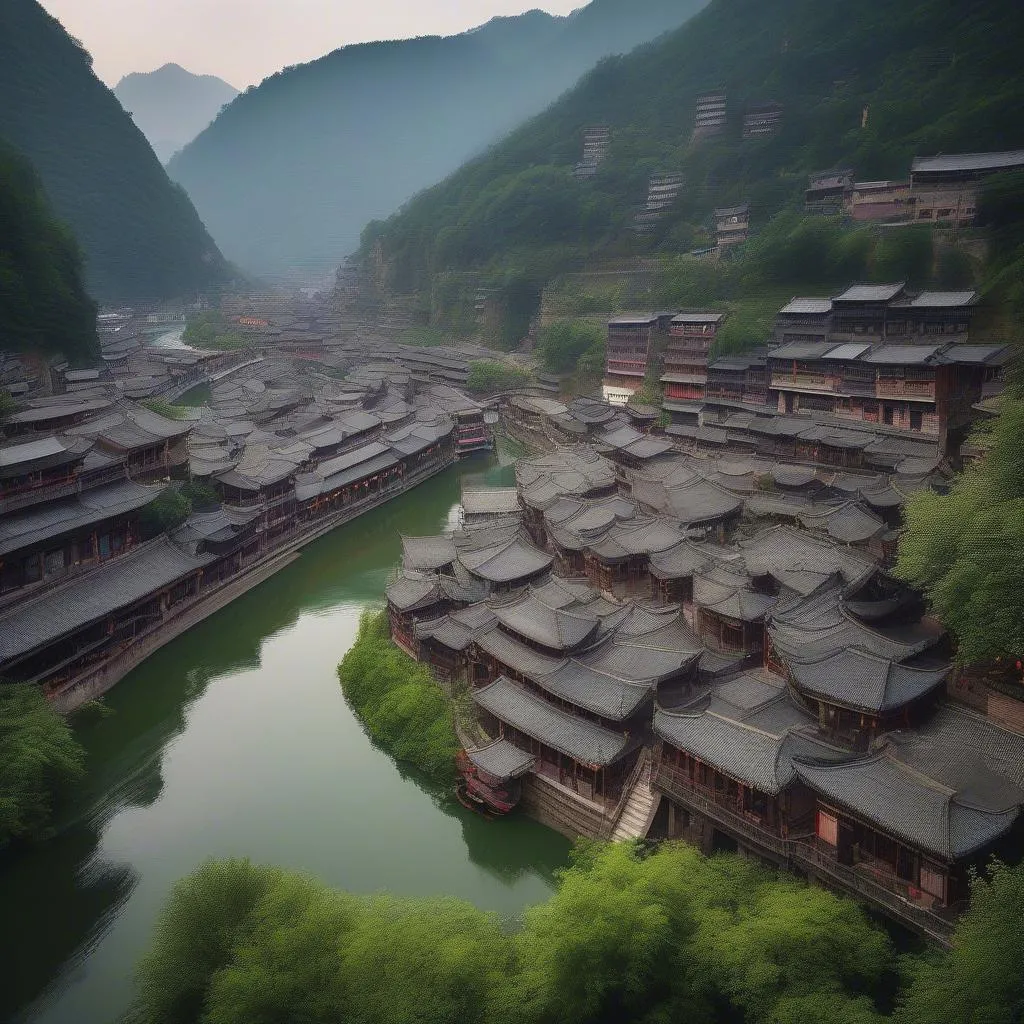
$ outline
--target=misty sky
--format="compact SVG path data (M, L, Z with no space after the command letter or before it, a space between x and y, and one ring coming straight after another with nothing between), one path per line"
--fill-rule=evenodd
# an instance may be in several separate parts
M93 55L96 74L112 87L127 72L153 70L171 61L199 74L216 74L241 90L287 65L306 62L348 43L434 34L450 35L481 24L493 16L515 14L537 7L561 15L586 4L585 0L348 0L41 0L42 5L82 42Z

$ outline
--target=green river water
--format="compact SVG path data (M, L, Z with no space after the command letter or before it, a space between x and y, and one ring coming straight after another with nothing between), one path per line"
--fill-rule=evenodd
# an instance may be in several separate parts
M567 862L568 842L520 815L491 823L464 810L447 792L436 792L371 744L344 700L334 670L353 641L362 608L381 601L387 573L400 557L399 533L431 533L456 523L461 480L511 483L510 456L467 461L304 549L296 562L162 649L122 681L105 699L113 714L76 723L89 754L90 779L56 838L37 851L0 862L0 1019L55 1024L107 1024L117 1019L130 1001L132 967L148 942L155 918L172 884L208 857L244 856L310 873L332 885L356 892L387 890L403 896L452 895L510 917L549 894L554 870Z

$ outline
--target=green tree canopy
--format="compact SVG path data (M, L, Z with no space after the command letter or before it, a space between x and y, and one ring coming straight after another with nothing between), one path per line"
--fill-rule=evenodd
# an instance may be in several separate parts
M896 1016L899 1024L1017 1024L1024 1018L1024 970L1021 965L1019 948L1021 923L1024 919L1024 868L995 863L989 869L988 877L976 877L971 886L971 905L955 932L953 948L947 955L924 958L917 962L912 981Z
M579 358L590 350L596 350L604 341L604 333L599 326L584 320L557 320L541 330L537 348L545 368L554 373L567 373L576 368Z
M34 839L44 836L56 804L73 786L84 773L85 752L74 736L66 721L52 708L39 687L28 684L17 684L0 681L0 848L13 840Z
M1000 413L984 438L988 453L980 464L967 468L945 495L924 490L913 497L907 507L905 528L901 537L895 574L923 590L931 605L958 643L960 660L970 663L1001 657L1024 656L1024 589L1021 585L1021 566L1024 561L1024 389L1019 380L1006 390Z
M13 351L30 351L61 355L74 362L88 362L99 354L96 326L96 307L84 289L82 256L71 232L54 217L39 179L29 162L0 140L0 347Z
M460 747L454 728L451 706L426 667L412 659L392 643L386 613L382 611L366 611L361 618L357 639L338 667L338 673L345 696L362 720L370 736L397 759L414 765L434 780L450 782L454 774L454 759Z
M738 857L706 858L690 846L666 844L650 854L629 843L581 845L550 900L527 911L513 935L493 917L457 900L408 900L385 896L359 897L327 889L316 881L239 861L206 864L176 886L158 923L154 944L139 968L134 1024L331 1024L342 1019L372 1024L749 1024L754 1022L876 1024L881 1019L875 1000L896 981L890 940L853 903L794 880L781 881L771 872Z

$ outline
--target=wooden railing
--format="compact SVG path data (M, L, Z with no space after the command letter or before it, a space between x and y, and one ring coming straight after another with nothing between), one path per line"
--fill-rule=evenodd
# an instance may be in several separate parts
M890 397L895 398L913 398L935 400L935 382L931 380L906 380L899 378L880 378L876 383L876 395L880 398Z
M643 774L650 757L649 748L643 747L634 767L624 784L618 801L614 809L607 815L601 831L601 838L610 838L636 786Z
M718 824L735 836L748 840L763 850L769 851L788 865L796 864L824 877L840 887L866 897L943 945L948 945L959 907L950 907L940 914L911 902L898 890L855 868L839 864L835 857L815 847L811 836L782 836L769 831L743 815L719 803L689 779L687 775L665 764L655 766L651 785Z
M771 387L779 389L804 389L823 392L835 392L837 388L837 378L822 374L804 373L786 373L772 372L771 377Z

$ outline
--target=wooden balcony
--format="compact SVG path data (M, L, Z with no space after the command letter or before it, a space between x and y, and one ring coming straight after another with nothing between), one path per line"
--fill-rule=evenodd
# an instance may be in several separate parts
M765 828L754 818L716 801L710 791L696 785L687 774L661 762L656 766L652 778L652 785L675 802L702 815L736 838L747 842L789 868L796 867L833 886L871 902L901 922L948 948L961 905L930 910L909 899L907 886L893 875L874 873L866 865L848 866L839 864L834 855L817 848L809 822L789 823L789 834L784 836Z
M837 378L822 374L799 373L793 374L772 372L771 377L771 387L778 390L811 392L816 393L835 393L839 391L839 382Z
M935 380L906 380L899 378L880 378L876 383L875 396L881 399L890 398L896 398L905 400L935 402Z

